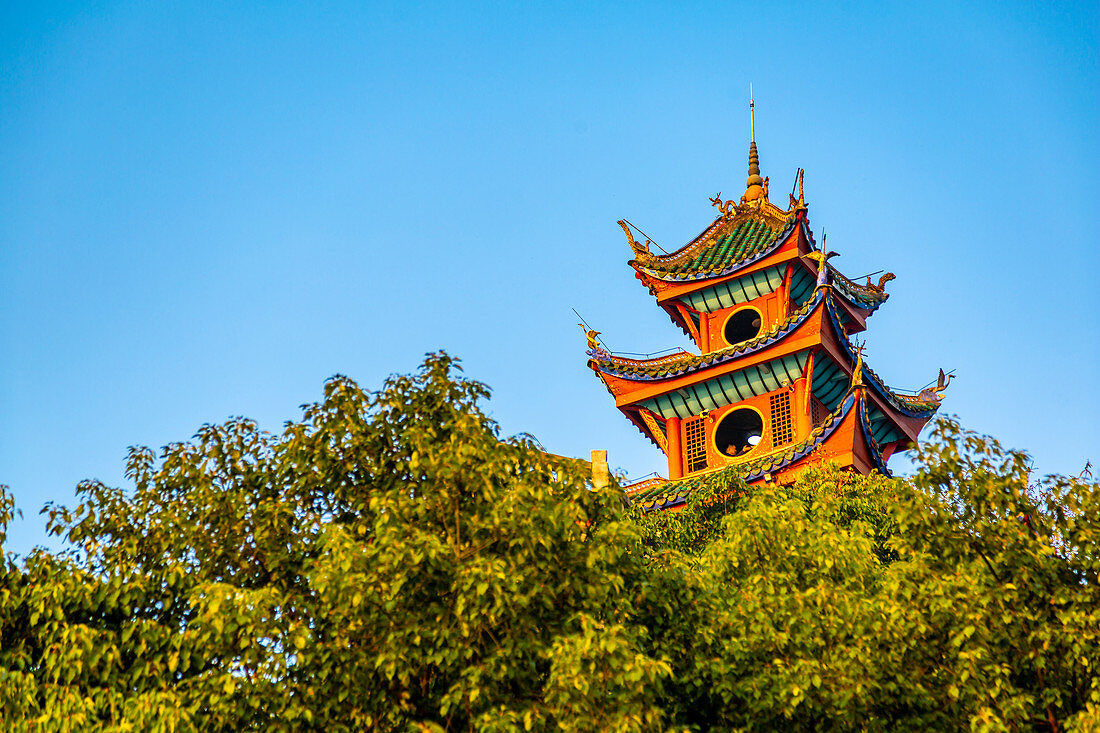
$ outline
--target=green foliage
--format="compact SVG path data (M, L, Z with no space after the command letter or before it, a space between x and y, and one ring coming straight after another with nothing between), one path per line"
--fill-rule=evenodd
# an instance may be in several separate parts
M844 528L858 521L876 538L876 552L884 561L896 556L886 544L896 527L890 504L905 487L899 482L876 474L866 476L817 466L805 471L795 483L772 486L765 485L749 486L734 473L721 471L711 475L699 488L691 493L685 507L679 511L645 512L636 507L631 509L631 518L642 530L644 543L652 552L667 548L696 556L722 534L723 519L733 512L740 511L764 491L801 502L808 517L820 515Z
M621 730L1090 730L1100 725L1100 597L1100 490L1087 480L1030 477L1025 457L945 421L919 455L922 469L911 482L817 468L785 486L752 486L719 476L682 511L644 514L627 508L619 488L593 489L573 463L557 461L522 438L503 438L480 408L488 389L458 376L453 358L437 353L413 376L395 376L374 394L339 376L325 384L324 398L275 436L242 419L202 428L191 442L129 452L127 492L86 481L76 508L47 507L50 530L66 538L70 551L4 558L0 579L0 711L4 730ZM0 490L0 539L15 510L10 494Z
M624 730L645 728L659 718L651 702L668 667L635 651L644 630L630 624L623 589L643 568L630 525L616 520L623 508L621 491L589 491L585 481L523 439L502 439L477 405L488 393L482 385L455 377L453 359L433 354L416 377L393 377L381 392L369 393L339 376L326 384L324 397L276 437L241 419L202 428L192 442L167 446L158 459L149 449L131 449L127 470L135 488L128 493L89 481L80 487L82 502L73 510L49 507L50 530L64 536L75 550L66 557L37 552L19 566L9 563L0 598L0 695L6 723L28 730L181 730L198 729L329 730L551 727L566 719L579 728L604 729L605 714L594 708L587 722L576 711L609 694L620 701L606 712Z
M1100 643L1100 492L1096 483L1074 478L1050 477L1035 481L1025 454L1004 450L996 441L962 431L956 423L942 422L935 443L921 450L922 471L914 478L915 488L901 509L898 548L913 568L926 604L946 604L950 610L948 647L959 650L960 675L970 670L972 679L948 687L952 698L970 701L990 730L1024 720L1037 727L1058 728L1058 721L1068 721L1067 729L1092 730L1100 726L1100 677L1097 673Z

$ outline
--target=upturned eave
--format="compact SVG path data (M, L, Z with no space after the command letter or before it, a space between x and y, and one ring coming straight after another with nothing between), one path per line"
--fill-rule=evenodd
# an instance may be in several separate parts
M636 404L652 397L702 382L764 362L822 345L823 315L828 298L822 296L817 303L807 308L805 313L797 313L770 333L760 336L761 346L747 349L741 344L702 356L676 355L659 360L620 360L660 367L659 361L669 364L676 364L678 359L685 362L682 372L668 377L634 378L604 369L595 355L589 361L589 365L600 377L616 400L616 405L622 407ZM782 330L794 319L801 319L787 331ZM840 352L833 344L826 344L830 351L836 350L839 358Z

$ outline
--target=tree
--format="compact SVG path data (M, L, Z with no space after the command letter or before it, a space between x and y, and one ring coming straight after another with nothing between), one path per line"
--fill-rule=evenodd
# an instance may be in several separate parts
M637 609L639 621L671 656L673 676L659 705L675 723L705 728L823 730L1091 730L1100 725L1100 679L1096 667L1100 642L1100 492L1095 482L1055 477L1033 482L1025 454L1004 450L996 441L962 430L955 422L943 421L917 458L922 467L912 481L811 470L789 487L749 487L720 472L681 512L638 517L653 566L648 582L657 587Z
M580 729L640 729L657 723L652 699L668 666L638 653L623 590L641 570L617 489L591 490L576 470L540 452L528 438L502 439L477 404L489 394L483 385L457 377L455 360L440 353L429 357L418 375L394 377L375 394L340 376L327 382L324 397L276 437L241 419L202 428L192 442L168 445L157 459L148 448L131 449L127 467L132 493L86 481L76 509L49 507L51 531L63 535L75 550L59 558L37 551L20 567L9 561L3 581L1 666L4 716L28 729L285 730L439 729L545 727L565 718Z
M922 469L914 479L915 490L901 509L898 548L917 570L910 582L921 590L928 605L946 605L951 623L947 647L956 651L962 666L958 682L947 687L950 700L975 709L978 719L991 729L1025 723L1037 729L1054 730L1092 730L1100 728L1100 515L1100 486L1083 478L1047 477L1035 481L1026 454L1005 450L997 441L965 431L952 421L940 422L935 443L921 450Z
M454 359L433 353L416 375L392 377L379 392L366 392L344 376L327 381L322 398L276 436L241 418L203 427L190 442L129 451L127 491L85 481L76 508L47 507L50 530L64 537L70 550L5 558L0 579L0 709L5 729L18 730L774 730L1087 730L1098 724L1100 491L1081 479L1030 480L1025 458L947 422L920 454L922 469L912 481L819 469L786 486L748 487L730 471L712 475L682 513L642 514L628 508L619 487L593 488L580 464L547 456L528 437L504 438L482 409L488 388L460 376ZM10 495L0 491L0 535L14 508Z

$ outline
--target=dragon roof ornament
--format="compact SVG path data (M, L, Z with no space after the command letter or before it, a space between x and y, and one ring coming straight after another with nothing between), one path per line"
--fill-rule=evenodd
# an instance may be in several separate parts
M653 242L647 238L645 244L640 244L633 238L630 226L625 220L616 221L623 230L633 254L634 254L634 260L640 263L654 262L657 257L650 252L649 247Z

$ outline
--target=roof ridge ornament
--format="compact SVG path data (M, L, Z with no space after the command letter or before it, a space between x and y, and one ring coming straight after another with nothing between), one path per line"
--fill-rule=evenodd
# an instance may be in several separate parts
M580 323L579 326L585 331L587 340L587 347L589 352L594 352L610 354L604 346L600 342L598 338L602 333L588 327L584 323Z
M641 262L650 262L654 260L655 256L648 248L653 242L647 237L645 244L639 244L633 237L628 223L624 220L616 221L623 230L627 238L630 247L636 259Z
M839 253L832 251L826 252L819 250L814 250L806 254L802 255L802 258L812 260L817 266L817 277L815 289L828 285L829 269L827 265L828 260L839 255Z
M863 375L863 357L866 341L861 344L857 339L854 350L856 355L856 359L851 378L851 382L850 389L863 388L865 385Z
M724 201L721 198L721 192L719 191L715 197L709 198L712 205L718 207L722 217L728 218L734 213L737 205L732 199Z
M938 374L936 386L923 388L917 396L918 400L924 402L941 402L947 387L955 375L953 371L946 374L941 367Z
M803 188L804 168L798 168L796 175L796 179L795 183L799 196L795 198L793 189L790 195L790 211L804 210L808 208L805 201Z
M877 293L884 293L886 283L897 278L893 272L888 272L881 276L877 285L872 284L870 275L867 276L867 283L863 286L867 289Z

